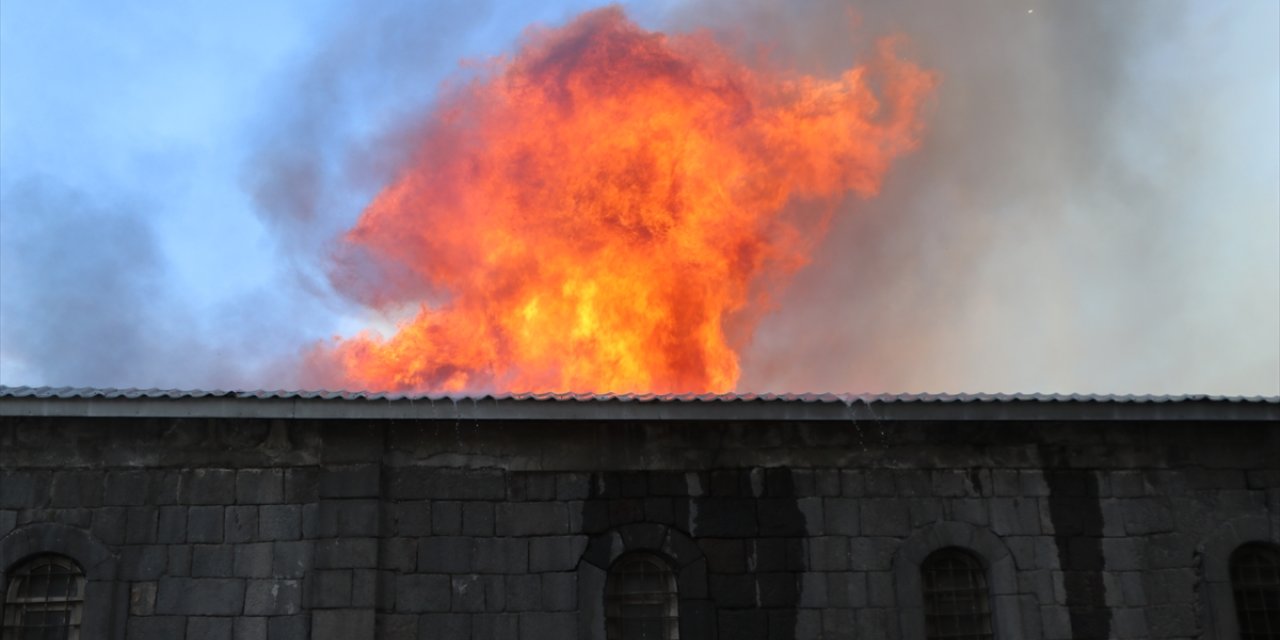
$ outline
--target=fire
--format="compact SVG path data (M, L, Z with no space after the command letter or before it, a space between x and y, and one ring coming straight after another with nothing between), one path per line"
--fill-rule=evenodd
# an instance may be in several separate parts
M348 387L396 390L477 391L721 392L733 389L741 371L737 352L769 305L769 284L802 266L836 205L849 193L874 195L892 159L917 145L921 103L933 92L934 75L894 56L892 41L881 42L875 60L827 79L774 70L752 70L704 34L668 36L640 29L615 7L585 14L563 28L531 32L516 57L493 61L487 73L438 102L414 141L415 157L373 201L344 239L345 250L392 274L364 296L385 312L411 305L415 313L386 338L370 330L319 348L314 365L338 368ZM334 281L351 288L351 272L338 272Z

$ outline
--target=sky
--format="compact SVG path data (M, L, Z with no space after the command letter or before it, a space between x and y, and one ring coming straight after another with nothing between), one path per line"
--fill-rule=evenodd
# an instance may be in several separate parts
M748 57L762 51L809 74L838 73L882 35L901 34L907 56L941 77L919 150L892 166L879 196L844 203L808 265L774 294L774 308L742 350L741 391L1191 393L1280 395L1280 3L1257 1L1050 2L994 0L900 2L672 0L621 5L643 27L675 32L705 30ZM440 92L492 57L512 54L529 25L560 25L598 4L589 2L117 2L5 0L0 2L0 384L191 388L293 388L305 383L301 357L312 344L377 323L375 314L331 285L333 244L404 159L406 137Z

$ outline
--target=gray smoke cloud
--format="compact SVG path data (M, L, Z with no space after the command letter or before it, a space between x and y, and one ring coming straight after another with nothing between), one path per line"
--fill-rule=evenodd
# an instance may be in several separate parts
M236 387L251 379L291 380L288 358L260 342L281 331L272 309L280 309L277 301L266 305L262 295L246 294L244 298L211 310L199 310L173 290L169 264L146 212L155 206L140 199L83 193L49 178L29 178L7 190L0 204L0 248L0 341L5 347L5 383L81 386L216 388ZM236 330L218 330L217 324Z
M1222 24L1201 25L1205 7L1173 2L1012 3L1007 1L855 3L822 0L797 3L711 2L676 9L671 23L706 25L749 55L765 42L772 57L811 71L832 73L856 59L879 34L898 33L909 38L903 54L940 73L941 82L920 150L894 167L879 197L847 204L811 264L777 298L780 309L763 323L744 355L741 390L990 391L1277 394L1280 390L1280 208L1275 175L1250 182L1229 162L1241 140L1222 142L1228 124L1252 129L1262 157L1273 164L1280 151L1275 122L1236 107L1233 93L1265 99L1277 93L1276 50L1260 69L1235 78L1222 76L1232 33ZM1263 20L1254 28L1275 33L1276 20ZM1218 22L1240 21L1228 9Z
M878 35L906 35L903 53L942 77L920 150L896 162L879 197L846 203L809 265L774 296L778 305L743 351L742 391L995 391L1280 393L1280 180L1241 159L1258 158L1280 166L1280 137L1274 115L1258 118L1280 91L1280 29L1263 2L1244 28L1272 43L1257 66L1234 70L1241 9L1162 1L1017 3L1000 0L875 2L708 0L637 8L631 12L644 26L681 31L706 28L751 59L762 56L813 73L836 73L866 55ZM334 318L357 315L361 304L333 293L334 242L403 159L415 125L439 86L471 52L475 38L510 9L492 3L405 3L357 6L330 22L316 49L277 76L265 98L240 183L274 242L280 273L227 302L205 307L167 278L171 265L154 227L153 202L36 179L5 189L0 206L0 327L5 383L114 386L281 388L317 384L302 374L306 347L336 331ZM569 17L567 13L535 16L554 25Z

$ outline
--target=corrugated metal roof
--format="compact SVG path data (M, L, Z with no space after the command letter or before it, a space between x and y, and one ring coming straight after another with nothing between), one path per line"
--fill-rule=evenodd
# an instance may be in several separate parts
M112 388L0 386L0 398L113 399L172 399L203 398L397 401L402 400L442 402L504 401L619 402L791 402L814 403L991 403L1014 402L1067 403L1164 403L1197 402L1258 403L1280 404L1280 396L1164 395L1070 394L1015 393L1011 394L952 394L906 393L902 394L764 393L678 394L592 393L570 392L480 394L476 395L357 391L253 390L242 391Z
M658 394L510 393L475 396L331 391L226 391L26 387L0 387L0 416L160 418L201 418L353 420L377 419L501 421L650 421L654 420L711 421L978 421L1073 421L1098 420L1169 421L1280 421L1280 397L1015 394Z

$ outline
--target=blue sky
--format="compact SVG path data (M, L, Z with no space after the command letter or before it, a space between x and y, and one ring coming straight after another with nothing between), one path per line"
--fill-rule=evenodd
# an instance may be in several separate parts
M707 28L748 49L762 45L811 72L838 70L874 35L897 30L912 40L911 53L943 75L925 146L896 169L876 201L853 203L744 354L744 391L1016 391L1280 393L1280 4L1272 2L1041 3L975 0L960 11L944 3L720 2L626 4L634 19L649 28ZM351 333L379 318L331 292L325 278L331 244L394 167L396 142L462 61L513 52L528 24L561 24L594 3L457 2L417 3L285 2L90 2L3 0L0 11L0 383L188 387L285 387L297 385L297 355L315 340ZM843 20L847 3L862 17L856 29Z

